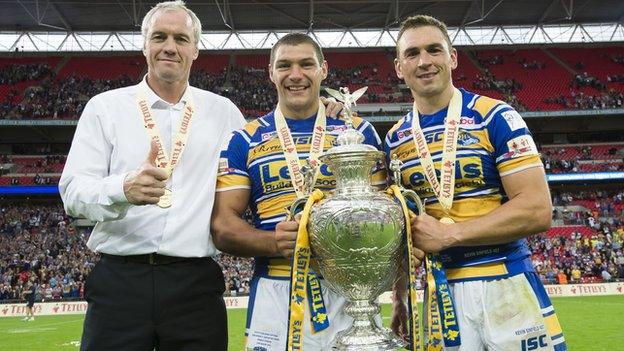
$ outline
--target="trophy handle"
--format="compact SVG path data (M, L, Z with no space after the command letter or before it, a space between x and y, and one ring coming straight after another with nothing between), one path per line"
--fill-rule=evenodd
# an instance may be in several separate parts
M414 191L406 189L401 189L401 193L405 199L407 204L408 208L418 216L426 212L422 202L420 198Z
M302 211L307 201L307 197L303 197L295 200L292 205L288 208L288 212L287 219L289 221L293 220L296 214Z

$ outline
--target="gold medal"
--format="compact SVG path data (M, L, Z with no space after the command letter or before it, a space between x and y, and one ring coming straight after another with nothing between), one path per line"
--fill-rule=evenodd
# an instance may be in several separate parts
M453 218L448 217L443 217L438 221L444 224L452 224L456 222L452 219Z
M165 189L165 192L163 196L161 196L157 205L158 206L162 208L169 208L172 204L172 191L168 189Z

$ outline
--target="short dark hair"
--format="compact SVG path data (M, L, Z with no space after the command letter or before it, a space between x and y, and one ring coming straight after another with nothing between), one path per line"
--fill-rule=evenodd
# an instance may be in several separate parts
M271 50L270 57L270 64L273 64L275 57L275 53L280 46L285 45L294 46L302 44L309 44L313 46L320 65L324 62L324 56L321 48L319 44L315 41L308 35L304 33L289 33L278 40L273 46Z
M432 26L438 28L442 33L444 37L447 42L449 51L452 47L452 43L448 34L447 27L445 23L434 17L427 15L418 15L409 17L402 22L398 34L396 43L397 57L399 54L399 41L406 30L427 26Z

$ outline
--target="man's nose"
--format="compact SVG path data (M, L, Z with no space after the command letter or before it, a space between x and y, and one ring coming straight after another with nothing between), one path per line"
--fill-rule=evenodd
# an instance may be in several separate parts
M290 75L289 75L291 79L299 79L303 78L302 70L300 66L298 65L293 65L291 69Z
M175 54L176 50L175 39L171 37L168 37L166 41L164 43L163 50L168 54Z
M431 55L427 52L425 51L420 53L418 59L419 59L418 64L420 67L425 66L431 65L432 61L431 59Z

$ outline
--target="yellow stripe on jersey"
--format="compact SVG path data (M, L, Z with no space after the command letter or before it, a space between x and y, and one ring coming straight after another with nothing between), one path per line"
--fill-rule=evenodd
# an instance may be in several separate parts
M474 197L455 200L450 211L450 217L456 222L460 222L483 216L489 213L495 209L501 206L502 195L491 195L489 196ZM426 206L426 213L438 219L447 216L439 203L435 203Z
M387 173L385 169L382 169L372 174L371 180L373 185L385 185L387 181Z
M478 143L471 144L466 146L461 144L461 139L458 143L458 149L484 149L490 153L494 153L494 147L491 143L489 136L489 133L487 128L480 130L464 130L460 128L459 136L460 138L464 137L468 135L478 139Z
M246 124L243 128L243 130L247 132L250 136L255 134L258 128L262 126L261 125L258 119L256 119Z
M364 121L361 117L357 116L353 116L355 117L352 117L352 124L354 129L358 129L363 122Z
M235 174L229 174L227 175L220 175L217 179L217 187L216 185L217 190L224 190L230 188L250 188L251 184L250 179L246 176Z
M474 105L473 110L477 111L484 119L490 111L497 105L503 102L489 97L484 96L480 96L477 100Z
M291 271L291 264L292 260L283 258L269 258L267 273L269 277L290 277ZM318 274L320 274L320 270L316 259L312 258L310 262L310 268L314 270Z
M555 313L552 314L546 317L544 317L546 328L550 337L554 336L562 333L562 329L557 317Z
M497 165L501 177L519 170L534 167L538 167L542 166L542 164L539 155L533 155L511 159L507 161L502 162Z
M458 268L447 268L446 271L448 281L453 280L491 277L505 275L508 273L505 263L492 263L490 264L485 264L474 266Z
M393 134L405 121L405 117L403 117L391 127L387 134L388 136L393 135Z
M276 197L264 200L257 203L257 213L262 214L262 218L268 218L281 215L282 214L286 215L286 208L292 205L296 198L296 194L292 191L292 187L289 187L289 190L293 192L288 194L284 194Z

